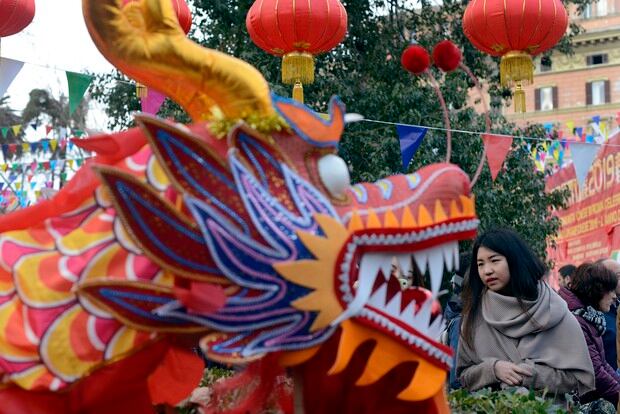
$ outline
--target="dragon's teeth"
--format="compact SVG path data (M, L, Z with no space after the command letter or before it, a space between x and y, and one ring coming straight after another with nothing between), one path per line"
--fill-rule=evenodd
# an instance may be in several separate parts
M443 250L442 246L438 246L428 250L429 266L430 272L431 286L431 290L434 298L436 298L440 288L442 280L443 274L444 263Z
M401 292L398 292L391 300L389 304L387 304L386 308L386 312L395 317L399 317L401 309L401 304L402 296Z
M404 278L408 278L410 273L412 264L411 257L409 254L399 254L397 257L399 265L401 272L401 276Z
M422 275L426 272L428 257L428 250L419 250L421 251L417 251L413 252L413 255L419 270Z

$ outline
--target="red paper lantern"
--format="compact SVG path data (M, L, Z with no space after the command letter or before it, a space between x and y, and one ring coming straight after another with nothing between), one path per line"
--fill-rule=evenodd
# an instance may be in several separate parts
M269 53L283 58L282 65L282 81L287 84L295 84L294 97L299 100L303 101L303 93L302 84L308 84L314 82L314 56L331 50L343 40L347 29L347 12L339 0L256 0L251 7L246 17L246 25L251 38L257 46Z
M21 31L31 23L35 14L35 4L34 0L0 0L0 38L9 36L17 33Z
M533 82L533 65L531 57L541 53L554 46L565 33L568 22L568 15L561 0L472 0L466 8L463 19L464 33L476 48L493 56L501 56L500 73L502 86L515 86L515 109L519 112L525 112L525 94L521 87L525 84Z
M190 31L192 22L192 18L190 10L187 4L184 0L171 0L177 16L178 21L184 32L186 34ZM134 3L140 0L123 0L123 5L127 5L129 3Z

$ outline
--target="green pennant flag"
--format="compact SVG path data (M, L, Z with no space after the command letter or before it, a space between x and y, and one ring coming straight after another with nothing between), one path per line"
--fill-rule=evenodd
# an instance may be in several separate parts
M74 135L78 137L82 137L84 135L84 131L80 130L81 129L77 129L75 130L74 131Z
M66 75L68 83L69 94L70 116L76 110L82 100L85 93L89 87L92 81L93 77L88 75L67 71L66 70Z
M8 133L9 127L3 127L2 126L1 131L3 138L6 138Z

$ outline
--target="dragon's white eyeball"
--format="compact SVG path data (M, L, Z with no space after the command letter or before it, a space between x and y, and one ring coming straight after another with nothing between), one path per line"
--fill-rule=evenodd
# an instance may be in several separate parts
M340 198L344 195L345 191L350 187L350 177L348 168L346 162L338 156L333 154L327 154L318 160L318 169L319 175L324 185L333 197Z

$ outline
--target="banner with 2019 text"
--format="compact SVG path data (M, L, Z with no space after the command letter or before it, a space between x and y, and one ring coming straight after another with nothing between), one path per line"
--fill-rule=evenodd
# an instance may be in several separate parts
M594 159L581 188L576 178L574 163L564 168L547 178L546 185L547 192L554 189L567 188L570 193L567 208L555 212L562 222L558 237L554 240L557 246L548 248L548 258L554 261L556 270L566 264L578 265L587 261L594 261L600 258L612 257L620 261L620 133L609 139L601 148Z

